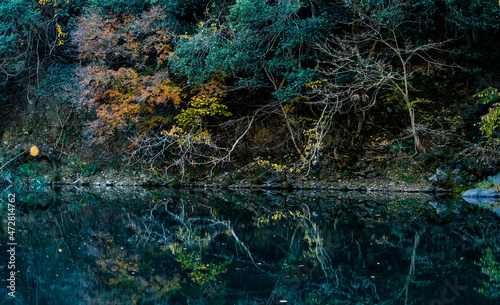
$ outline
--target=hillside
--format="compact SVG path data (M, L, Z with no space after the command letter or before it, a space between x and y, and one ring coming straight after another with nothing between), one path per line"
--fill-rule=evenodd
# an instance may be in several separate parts
M305 179L343 186L370 181L369 185L411 184L414 189L425 189L431 184L441 189L463 190L498 173L499 70L500 8L496 1L463 0L459 1L354 1L238 0L234 1L100 0L33 1L4 1L0 5L0 90L1 178L5 181L32 179L34 173L45 182L87 180L115 180L135 176L137 183L170 183L179 181L202 185L264 185L296 187ZM38 157L31 157L27 151L35 144L40 150Z

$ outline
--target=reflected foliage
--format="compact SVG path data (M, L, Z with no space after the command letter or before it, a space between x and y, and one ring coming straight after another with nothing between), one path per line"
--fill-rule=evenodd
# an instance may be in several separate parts
M481 268L482 273L488 276L489 281L484 281L484 286L477 289L477 291L492 299L496 299L500 298L500 264L497 260L494 254L499 252L499 247L497 243L496 252L491 248L486 248L483 255L478 264Z
M459 288L455 304L498 302L498 246L500 239L497 216L482 214L483 224L472 206L467 210L462 204L419 200L381 201L321 198L312 193L281 195L277 193L256 193L241 195L231 192L210 192L159 190L147 192L108 191L75 193L66 191L25 194L19 188L2 192L18 191L19 205L18 239L24 246L18 257L20 274L18 292L24 304L47 303L70 304L272 304L286 301L293 304L393 304L428 303L440 299L442 291L452 284ZM407 206L431 206L420 210L419 218L406 218L402 212ZM453 211L467 215L460 220ZM1 213L6 213L3 199ZM6 235L4 223L1 236Z

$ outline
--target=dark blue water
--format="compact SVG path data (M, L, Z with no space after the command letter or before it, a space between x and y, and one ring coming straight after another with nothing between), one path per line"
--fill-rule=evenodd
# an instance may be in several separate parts
M158 189L152 190L109 189L27 190L8 188L1 192L1 211L0 304L310 304L500 304L500 219L492 207L473 205L456 199L421 196L403 197L399 194L291 193L208 191ZM17 245L15 249L15 300L8 296L11 259L9 242L12 235ZM15 234L9 234L8 194L15 194Z

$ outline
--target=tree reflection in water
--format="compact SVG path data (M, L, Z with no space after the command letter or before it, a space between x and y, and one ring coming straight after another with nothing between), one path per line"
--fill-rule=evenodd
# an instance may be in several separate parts
M355 216L369 210L394 211L396 203L375 203L315 204L302 200L284 207L280 205L260 204L253 196L245 201L221 200L204 195L171 193L118 203L119 195L111 201L102 201L99 196L81 194L67 201L39 196L37 200L52 202L50 206L26 201L20 205L18 238L22 245L18 254L18 304L283 304L405 304L438 304L453 299L455 304L485 303L498 304L500 235L497 220L478 225L477 220L484 217L484 211L468 210L472 218L459 222L444 221L430 209L422 209L419 221L388 221L379 217ZM395 214L407 220L405 209L412 211L416 208L407 202ZM459 288L450 291L450 283ZM414 204L430 206L426 202ZM1 237L5 240L5 227Z

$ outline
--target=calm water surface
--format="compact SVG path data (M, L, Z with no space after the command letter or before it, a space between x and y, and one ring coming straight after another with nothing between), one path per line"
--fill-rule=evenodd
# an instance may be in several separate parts
M312 304L500 304L500 218L491 207L469 204L460 200L423 196L401 197L397 195L299 192L295 193L208 191L201 190L139 189L47 189L29 190L12 188L1 190L0 272L0 304ZM8 299L9 251L8 194L16 195L15 254L15 299Z

